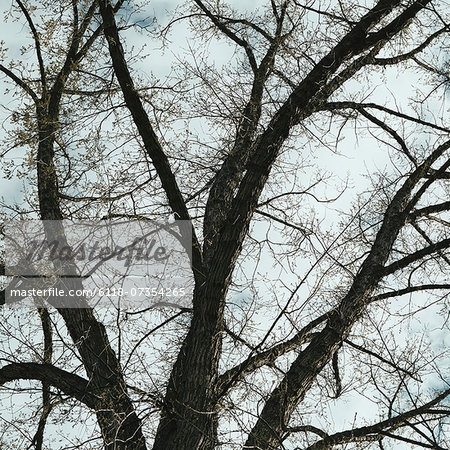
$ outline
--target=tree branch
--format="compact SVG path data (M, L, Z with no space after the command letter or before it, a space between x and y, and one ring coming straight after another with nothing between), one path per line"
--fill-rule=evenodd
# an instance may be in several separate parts
M412 418L426 414L433 414L431 408L438 404L450 395L450 389L447 389L434 399L420 407L407 411L387 420L381 421L373 425L353 429L337 433L329 436L321 440L306 448L305 450L321 450L328 449L336 445L344 444L352 442L360 442L370 440L377 440L385 436L389 436L395 438L390 432L401 427L408 425L408 420ZM424 447L437 448L425 444Z
M386 107L381 106L373 103L360 103L349 101L345 101L341 102L331 102L323 104L320 108L322 110L347 109L352 109L359 110L360 108L364 109L368 108L377 109L387 113L419 124L425 126L441 131L448 133L450 129L445 128L423 120L404 114Z
M290 434L295 433L313 433L317 435L322 438L325 438L329 436L327 433L320 429L314 426L310 425L302 425L300 426L289 427L286 429L286 433ZM288 435L286 435L287 439Z
M408 219L408 221L413 221L419 217L427 216L428 215L434 213L446 211L450 210L450 201L449 201L433 205L426 207L425 207L412 211Z
M230 369L220 376L217 384L218 398L223 397L237 382L256 370L261 367L272 364L281 356L297 348L311 340L313 334L311 333L313 329L325 321L329 316L328 312L313 320L303 328L292 338L254 355L251 354L247 359L231 369Z
M24 5L21 0L15 0L24 15L29 25L30 29L32 33L35 44L35 48L38 61L41 80L43 91L43 95L45 95L47 91L47 84L46 79L45 68L42 56L40 45L40 41L39 36L30 15L28 11Z
M165 192L169 200L169 204L176 216L180 220L190 221L190 216L167 157L162 148L136 90L125 59L116 23L114 17L114 12L109 0L99 0L99 4L104 26L103 30L107 40L114 69L123 93L126 104L130 111L136 126L143 141L145 149L152 161L158 174ZM203 272L202 267L203 266L201 249L193 227L191 225L192 239L192 249L194 277L201 276ZM187 235L187 230L180 230L182 234Z
M357 23L346 18L326 11L320 10L294 0L294 2L296 5L301 7L308 11L314 12L315 13L319 15L323 15L333 20L334 21L340 21L352 26L356 24Z
M98 404L98 399L89 386L89 382L82 377L58 368L50 364L28 363L12 363L0 368L0 386L8 382L21 379L24 380L37 380L48 383L52 385L66 394L78 400L90 408L95 409Z
M267 40L271 43L273 41L273 37L268 34L267 32L257 25L245 19L235 19L223 16L216 16L225 21L225 23L240 24L247 26L253 29L260 34Z
M400 146L403 152L412 163L417 167L417 162L410 152L405 142L398 134L398 133L384 122L374 116L366 111L362 108L356 107L355 109L359 112L365 117L377 125L386 132L393 137Z
M397 371L402 372L412 378L412 379L420 381L413 373L399 366L393 362L388 360L380 355L374 352L347 339L344 339L344 342L350 346L362 352L374 357L384 363L392 367Z
M368 299L368 302L372 303L376 301L385 299L404 295L410 293L427 290L443 290L450 289L450 284L423 284L425 285L414 286L410 286L406 288L401 289L390 292L379 294Z
M426 247L394 262L387 266L382 269L383 277L391 274L406 267L410 264L439 251L450 247L450 238L448 238Z
M412 50L404 54L393 57L385 58L376 58L373 63L375 65L389 65L396 64L411 58L419 53L425 49L432 41L445 32L449 32L449 28L447 25L429 36L424 42Z
M10 70L1 64L0 65L0 71L1 71L6 75L20 87L28 94L33 98L34 102L38 102L38 97L31 87L20 78L16 75Z
M287 7L287 3L284 3L277 21L275 36L255 72L250 97L242 113L242 117L234 141L233 146L215 177L209 193L205 212L204 227L204 259L207 265L213 256L220 238L220 230L224 225L231 207L233 196L244 174L246 165L254 149L254 138L262 111L262 102L265 84L272 70L277 51L284 38L281 35Z
M426 160L411 173L397 192L387 207L382 224L373 244L370 252L362 264L349 289L337 308L330 314L326 326L314 337L306 348L302 350L278 386L273 390L247 440L246 446L250 448L260 447L267 448L278 445L282 431L286 426L291 414L302 400L311 387L317 376L329 362L344 340L348 335L353 326L368 306L367 300L385 274L383 268L392 250L393 245L413 205L409 199L414 189L431 166L446 150L445 146L439 146Z
M244 238L250 220L253 214L263 187L270 173L273 164L284 141L288 138L291 128L301 120L308 116L339 86L340 81L332 81L325 86L326 94L322 88L328 79L340 66L343 62L365 50L368 46L365 37L369 29L394 9L399 4L399 0L380 0L360 21L313 69L292 93L284 104L274 116L264 132L256 141L250 158L247 164L247 171L242 180L233 201L226 221L230 226L224 228L215 253L220 256L222 266L226 258L228 262L234 260ZM359 70L372 56L366 55L353 62L342 76L344 77ZM409 15L402 15L402 20L394 22L399 24L397 31L391 33L390 38L400 31L409 21ZM381 43L387 42L386 34L378 33L379 39L386 39ZM416 3L407 10L411 13L417 9ZM420 3L422 9L430 0ZM381 48L381 44L376 47L377 52Z
M193 0L219 30L223 33L238 45L244 48L248 58L252 71L256 74L258 67L253 51L249 43L243 39L240 38L233 32L210 11L204 4L201 0Z
M336 387L335 385L335 395L332 397L336 399L340 396L342 392L342 380L340 374L339 365L338 350L336 350L333 355L332 360L332 367L334 375Z
M50 415L52 408L50 392L50 383L47 381L42 381L42 410L37 429L32 441L32 445L34 445L36 450L42 450L45 427L47 422L48 416ZM40 316L44 337L44 348L43 359L45 364L51 364L52 359L53 347L52 334L51 321L48 309L44 308L38 308L38 312Z

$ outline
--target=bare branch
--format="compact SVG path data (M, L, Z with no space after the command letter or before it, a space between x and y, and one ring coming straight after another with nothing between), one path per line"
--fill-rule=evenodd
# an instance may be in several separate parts
M41 450L42 448L45 428L47 420L51 412L52 408L50 393L50 384L45 380L42 384L42 394L43 400L41 416L39 420L38 427L32 441L32 445L34 444L36 450ZM38 308L38 312L40 316L44 337L44 350L43 359L45 364L51 364L52 359L53 347L51 321L48 310L45 308Z
M250 66L255 74L256 74L258 67L253 51L251 47L248 42L243 39L239 37L227 27L224 23L219 20L217 16L212 13L204 4L201 0L193 0L213 23L216 27L232 40L238 45L244 48L248 58Z
M426 257L442 250L446 249L450 247L450 237L449 239L445 239L422 249L407 256L399 260L394 262L387 266L383 268L382 272L384 277L391 274L408 266L412 263L420 260Z
M361 316L367 307L367 300L371 295L381 279L386 275L384 266L391 252L394 243L414 203L408 202L413 190L431 166L446 150L446 145L441 145L419 166L414 170L394 196L385 212L383 222L372 245L370 252L362 264L347 293L342 299L338 307L330 314L326 326L314 337L306 348L302 350L282 380L272 392L264 407L256 424L249 435L246 444L250 448L260 446L276 446L280 438L280 434L291 414L307 393L317 376L331 359L349 333L352 327Z
M320 107L324 110L345 109L352 109L359 110L360 108L364 109L369 108L377 109L384 112L419 124L428 127L441 131L446 132L450 132L450 129L438 126L438 125L410 116L388 108L383 106L378 105L373 103L359 103L347 101L342 102L332 102L326 103Z
M342 380L340 375L339 364L338 354L338 350L336 350L332 358L332 365L335 381L335 395L332 397L338 399L342 392Z
M41 364L37 363L12 363L0 368L0 384L2 385L8 382L21 379L24 380L37 380L49 383L66 394L78 400L94 410L98 404L98 399L95 394L89 386L89 382L81 377L46 363Z
M287 427L286 432L290 434L295 433L313 433L317 435L322 438L325 438L329 436L327 433L320 429L314 426L310 425L300 425L302 426Z
M28 23L34 39L36 53L38 61L41 80L43 91L44 96L47 91L47 84L46 77L45 68L42 56L40 44L40 39L31 17L27 9L24 5L21 0L15 0L24 15Z
M297 348L311 340L313 335L312 330L329 318L329 314L323 314L298 331L294 337L288 340L256 354L252 354L244 361L220 376L218 384L218 398L224 396L233 385L246 376L263 366L273 364L277 358L292 350Z
M411 212L409 219L409 220L413 221L419 217L427 216L427 215L439 212L447 211L450 210L450 201L446 201L448 202L445 202L418 209Z
M136 126L143 140L145 148L154 165L173 211L180 220L190 220L190 216L174 175L167 158L155 133L136 90L123 53L112 7L109 0L103 0L99 3L104 25L104 32L107 39L110 52L115 72L123 93L125 101L131 113ZM203 272L202 268L203 264L201 250L194 230L191 226L194 276L199 277Z
M368 349L353 342L348 339L345 339L344 342L350 346L362 352L374 357L380 361L392 367L397 371L404 373L413 379L418 380L417 376L413 373L399 366L393 362L388 360L382 356Z
M36 102L38 101L38 97L31 87L20 78L16 75L10 70L1 64L0 65L0 70L12 80L28 94L32 97L32 99Z
M366 111L362 108L357 107L356 110L360 112L363 116L369 119L369 120L377 125L393 137L400 146L403 152L414 165L417 166L417 162L410 152L405 142L394 129L393 129L385 123Z
M331 435L321 440L306 448L305 450L318 450L327 449L333 446L346 443L378 440L384 436L390 436L399 439L390 432L401 427L407 426L410 419L424 414L428 414L432 407L440 403L450 395L450 389L443 392L434 399L420 407L405 412L400 414L395 417L379 422L373 425L345 431ZM437 448L426 444L423 447L432 448Z
M410 286L406 288L395 290L391 292L382 293L372 297L368 301L371 303L376 301L394 297L398 297L404 295L415 292L418 292L426 290L446 290L450 289L450 284L427 284L415 286Z
M236 24L236 23L244 25L249 27L253 29L263 36L264 38L270 42L271 42L273 41L273 37L260 27L252 22L245 19L236 19L223 16L219 15L220 16L216 16L221 19L226 23Z
M290 222L288 222L273 215L269 213L259 210L254 211L258 214L268 218L282 224L299 231L305 235L308 235L309 233L305 228L301 227Z
M346 23L347 24L352 26L356 24L356 22L351 21L346 18L323 10L317 9L305 4L303 4L299 2L294 0L294 2L296 5L301 7L308 11L310 11L327 17L333 20Z
M424 42L412 50L404 54L393 57L385 58L375 58L373 64L378 65L390 65L399 63L406 60L411 59L416 55L426 49L429 45L434 40L445 32L449 32L449 28L447 25L429 36Z

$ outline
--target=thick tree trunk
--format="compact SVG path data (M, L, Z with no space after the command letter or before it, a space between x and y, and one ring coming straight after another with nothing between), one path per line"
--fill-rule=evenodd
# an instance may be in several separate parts
M223 309L226 287L223 285L214 289L209 285L194 289L194 314L188 334L184 341L172 371L164 401L164 405L153 449L158 450L191 450L195 449L202 450L214 449L217 445L217 433L216 390L218 375L218 369L222 340L222 331Z

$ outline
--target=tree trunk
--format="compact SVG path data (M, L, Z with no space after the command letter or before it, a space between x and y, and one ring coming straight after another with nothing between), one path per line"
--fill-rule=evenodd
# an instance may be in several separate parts
M128 394L119 361L110 345L104 325L97 321L92 310L84 299L77 299L81 304L85 304L86 308L63 308L56 303L54 304L63 318L70 335L80 354L93 391L98 398L97 417L106 449L146 449L145 440L142 433L140 420L137 416ZM40 211L42 220L58 221L64 219L59 205L57 182L57 176L54 163L54 142L58 117L50 116L44 107L38 107L37 112L39 132L39 142L37 156L38 187ZM53 240L56 228L52 225L44 227L49 243ZM82 282L76 279L74 289L82 289Z
M222 341L222 325L224 309L224 300L227 287L223 286L213 290L210 284L201 287L196 287L194 294L194 313L191 325L172 371L164 401L164 405L153 449L158 450L191 450L195 449L202 450L214 449L217 445L217 431L216 390L218 375L218 370Z

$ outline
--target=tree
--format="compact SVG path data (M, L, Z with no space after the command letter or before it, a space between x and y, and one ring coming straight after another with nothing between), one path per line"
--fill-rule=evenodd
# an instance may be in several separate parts
M90 308L86 298L79 298L81 308L36 309L23 316L39 318L42 332L37 335L6 328L0 379L3 385L27 389L21 380L41 382L42 404L37 429L19 438L20 446L44 447L46 423L52 415L61 423L66 412L88 422L85 441L79 440L72 446L138 449L285 448L322 449L347 445L386 448L403 442L419 449L448 447L448 350L434 348L424 331L419 346L404 323L427 311L439 311L429 324L448 331L449 247L449 132L435 105L447 95L448 65L440 56L449 28L445 2L382 0L361 5L350 1L321 4L271 0L239 11L222 1L182 1L169 24L163 28L145 18L152 10L109 0L29 3L15 0L9 14L25 22L33 38L22 62L2 62L0 68L20 99L10 117L9 151L29 152L23 166L5 165L8 177L28 175L26 205L4 205L8 217L39 217L43 220L121 218L146 220L170 215L193 224L179 232L192 237L192 271L195 284L190 308L102 314ZM372 174L371 186L343 191L324 200L329 177L313 162L317 153L352 155L356 151L340 141L355 126L359 138L370 134L370 150L384 155L385 169ZM197 44L189 61L180 57L172 75L162 82L135 74L139 61L125 44L135 26L165 44L172 28L189 21ZM379 411L341 430L327 422L327 409L359 396L377 404ZM376 76L390 84L396 67L420 82L409 106L401 91L387 101L371 88ZM228 66L216 67L200 47L224 38L232 52ZM323 217L343 195L345 202L331 224ZM4 424L4 433L15 437L14 420ZM5 308L6 323L12 323L14 313ZM274 264L266 277L260 265ZM98 429L88 420L95 413ZM34 50L37 67L31 60L30 49ZM354 196L350 207L346 192Z

